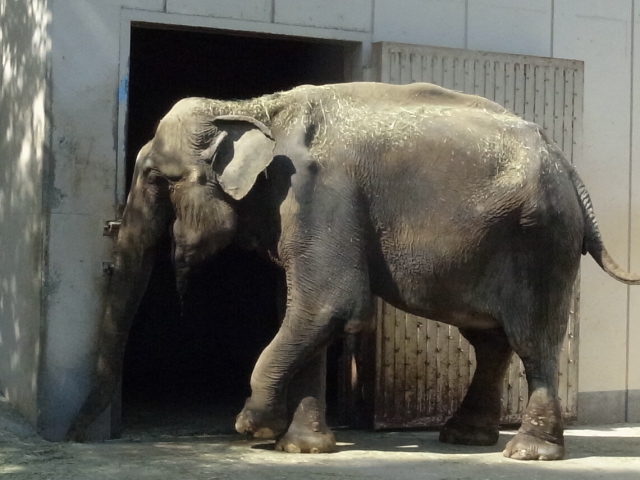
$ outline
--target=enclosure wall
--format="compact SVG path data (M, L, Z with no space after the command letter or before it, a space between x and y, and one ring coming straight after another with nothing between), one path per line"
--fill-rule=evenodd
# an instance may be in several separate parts
M37 400L38 364L40 355L41 303L43 208L42 179L48 136L47 124L49 36L50 18L49 0L10 1L2 0L0 4L0 42L2 53L2 65L0 69L0 323L0 392L31 420L35 420L37 412Z

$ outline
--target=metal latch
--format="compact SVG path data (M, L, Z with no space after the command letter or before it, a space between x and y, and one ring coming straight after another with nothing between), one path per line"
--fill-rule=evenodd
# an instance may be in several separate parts
M103 236L108 236L113 237L117 236L118 233L121 225L121 221L115 220L111 220L104 223L106 224L103 227Z
M107 277L112 275L113 272L115 268L115 264L112 262L102 262L102 268L103 276Z

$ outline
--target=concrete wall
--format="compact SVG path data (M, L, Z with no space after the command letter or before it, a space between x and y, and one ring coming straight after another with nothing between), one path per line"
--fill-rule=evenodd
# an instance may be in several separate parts
M129 22L133 20L355 41L362 44L362 77L369 77L371 42L391 41L580 59L585 61L584 153L580 171L591 192L607 245L617 260L640 271L640 143L632 142L631 125L638 108L632 109L633 70L633 0L376 0L117 0L51 0L54 20L52 29L53 127L52 135L53 185L48 249L50 261L46 283L47 333L41 385L42 396L40 428L49 438L59 438L86 392L91 340L98 315L103 284L101 262L110 258L110 241L101 236L101 224L112 217L122 191L122 165L124 110L126 103L126 41ZM638 418L640 383L640 288L631 291L600 272L591 259L583 262L580 359L581 420L616 421Z
M0 44L2 51L2 64L0 71L0 392L16 405L23 414L35 422L37 411L37 372L40 352L41 306L43 207L42 183L43 165L48 140L47 121L47 93L50 15L47 0L12 1L0 0Z

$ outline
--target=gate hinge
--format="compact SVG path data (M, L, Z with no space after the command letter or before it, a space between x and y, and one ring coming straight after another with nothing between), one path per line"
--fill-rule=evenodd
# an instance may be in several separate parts
M121 221L117 220L109 220L111 221L106 221L103 227L103 236L108 236L113 237L117 236L119 230L121 225Z

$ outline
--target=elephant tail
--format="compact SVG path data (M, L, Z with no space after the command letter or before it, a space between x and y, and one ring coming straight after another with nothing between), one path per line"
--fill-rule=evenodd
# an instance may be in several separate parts
M576 171L572 167L571 172L571 178L578 195L585 222L585 234L583 242L583 255L589 253L605 272L617 280L626 284L633 285L640 285L640 275L628 272L618 265L605 248L598 226L590 196L585 186Z

